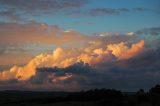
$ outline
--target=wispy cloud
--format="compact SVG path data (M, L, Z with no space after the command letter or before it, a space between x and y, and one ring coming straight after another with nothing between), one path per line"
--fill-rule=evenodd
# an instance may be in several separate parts
M140 7L136 7L138 8L133 8L134 11L144 12L145 11L154 11L151 9Z
M86 11L80 10L76 11L72 11L68 14L75 15L90 16L95 16L110 15L115 15L113 16L117 15L121 15L125 13L129 13L140 12L157 12L154 10L150 9L141 7L133 8L109 8L105 7L103 8L99 7L101 8L95 8L84 10Z
M16 13L14 10L2 10L4 11L0 11L0 17L8 18L8 20L10 20L14 22L22 20L21 19L21 17L17 14Z
M13 8L17 10L23 11L28 13L41 12L55 11L63 9L72 8L78 8L86 4L87 2L87 0L75 0L77 1L73 0L33 0L35 1L31 0L26 0L28 1L20 0L11 0L13 1L7 0L2 0L0 1L1 5L7 6L5 7L8 8Z
M150 35L160 35L160 27L152 27L150 28L145 28L141 30L139 30L135 33L139 34Z
M94 16L99 15L116 15L120 14L124 12L129 12L129 9L125 8L120 8L116 9L110 8L97 8L95 9L91 9L89 12L89 14Z
M75 15L90 16L95 16L110 15L119 15L123 13L129 12L130 10L126 8L91 8L93 9L89 9L84 11L80 10L76 11L72 11L68 14L71 15Z
M35 43L56 44L64 44L70 42L77 42L81 40L84 40L85 37L80 35L80 33L73 30L67 32L60 29L58 26L54 25L43 24L32 21L33 22L23 23L25 24L13 23L0 23L0 43L3 44L10 43L8 44L19 43Z

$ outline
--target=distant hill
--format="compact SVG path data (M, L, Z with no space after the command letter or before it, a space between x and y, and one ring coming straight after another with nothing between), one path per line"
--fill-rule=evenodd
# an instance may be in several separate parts
M29 106L55 106L93 106L131 106L160 106L160 85L156 85L156 86L151 88L149 91L150 92L144 92L143 88L136 92L122 92L117 90L111 89L94 89L86 91L74 92L61 92L41 91L20 91L12 90L0 91L0 105L3 106Z

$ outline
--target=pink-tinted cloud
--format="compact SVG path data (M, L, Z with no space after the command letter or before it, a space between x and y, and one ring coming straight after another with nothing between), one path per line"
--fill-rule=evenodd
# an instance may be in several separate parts
M33 22L30 22L25 24L9 23L0 23L0 42L1 44L6 43L10 44L19 43L34 43L57 44L62 44L70 42L76 42L81 40L85 40L83 35L82 37L81 34L75 31L66 32L61 30L58 26L54 25L50 25Z
M137 55L144 49L144 42L142 39L141 41L132 45L131 48L127 47L123 42L118 44L110 44L106 45L106 48L102 49L101 47L97 47L93 45L89 45L92 47L76 48L70 48L66 49L60 48L55 49L52 54L43 53L43 54L38 55L34 58L28 62L28 64L22 67L14 66L9 70L8 71L4 71L0 73L0 79L3 80L17 79L21 81L22 80L27 80L29 79L36 74L36 69L40 67L57 67L64 68L74 64L78 62L82 61L85 63L87 63L92 66L92 65L95 66L99 63L105 61L111 61L113 55L118 59L128 59ZM64 79L64 80L68 77L62 77L60 78L57 79Z

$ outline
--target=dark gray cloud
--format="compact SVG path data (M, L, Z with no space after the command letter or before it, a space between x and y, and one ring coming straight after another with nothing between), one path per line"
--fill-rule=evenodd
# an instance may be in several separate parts
M135 7L137 8L133 8L132 11L137 12L150 12L158 14L160 13L159 9L148 8L142 7Z
M40 15L43 13L48 13L52 14L61 12L65 14L74 15L92 16L107 15L118 15L124 13L138 11L142 12L147 11L153 11L153 10L141 7L133 8L134 9L124 8L94 8L86 10L83 11L83 8L80 7L84 7L90 0L33 0L26 0L28 1L22 0L0 0L0 6L3 7L2 10L0 8L0 16L2 16L2 15L13 20L18 20L22 19L24 14L26 15L26 13L30 15ZM64 11L59 11L62 10ZM23 20L25 20L24 18Z
M124 8L126 7L122 8L109 8L106 7L102 8L95 8L89 9L85 11L80 10L76 11L72 11L68 14L72 15L76 15L89 16L94 16L109 15L120 15L124 13L140 12L153 12L157 13L158 11L152 9L140 7L134 8Z
M6 7L7 8L12 8L22 11L29 13L36 12L44 12L53 11L57 10L56 11L61 9L74 8L78 8L84 5L89 0L33 0L35 1L31 0L26 0L28 1L24 0L0 0L0 4Z
M145 28L141 30L139 30L135 33L137 34L141 34L150 35L160 35L160 27L153 27L149 28Z
M0 17L3 17L9 19L7 20L16 21L20 21L21 19L21 17L17 14L16 13L14 10L3 10L5 11L0 11Z
M127 12L131 11L130 10L126 8L91 8L93 9L89 9L86 11L80 11L82 10L74 11L70 12L69 15L80 15L85 16L83 15L88 16L93 16L108 15L117 15Z
M2 22L13 22L11 23L20 22L25 22L29 20L25 17L28 16L34 16L46 14L53 14L61 12L64 13L73 9L74 7L74 9L78 8L78 9L82 7L83 6L88 3L88 0L33 0L35 1L31 0L0 0L0 17L2 17ZM61 11L62 10L64 11Z
M160 62L159 58L160 60L160 48L156 48L158 49L151 49L147 50L143 53L135 57L130 59L127 61L130 66L130 67L137 68L135 67L141 68L139 67L145 68L149 70L149 67L154 68L155 68L156 71L156 68L160 69L160 66L158 65Z
M71 73L74 75L68 79L63 81L63 83L68 84L73 83L73 82L77 84L77 89L84 89L95 88L99 87L100 88L104 87L109 88L116 88L124 90L136 90L140 88L144 88L145 89L149 88L160 81L160 65L159 67L160 59L159 61L160 55L160 48L155 48L157 49L149 49L144 52L141 54L127 60L117 61L116 61L101 63L103 65L97 64L100 66L96 67L92 67L87 65L82 62L83 63L78 63L63 69L57 70L54 68L52 68L47 71L52 72L59 74L60 72L61 74L59 75L64 75L61 73ZM43 69L40 69L42 73L44 72L45 68L41 68Z
M144 12L145 11L152 11L152 9L145 8L141 7L136 7L138 8L133 8L134 11Z
M129 12L129 9L125 8L120 8L116 9L110 8L97 8L95 9L91 9L89 12L89 14L93 16L100 15L116 15L120 14L124 12Z

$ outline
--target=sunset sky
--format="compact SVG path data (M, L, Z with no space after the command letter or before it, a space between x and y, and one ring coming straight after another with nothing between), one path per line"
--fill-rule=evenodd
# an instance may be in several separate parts
M156 84L160 83L160 0L0 0L0 90L42 90L69 91L82 90L96 88L113 88L125 91L134 91L141 88L148 89Z

